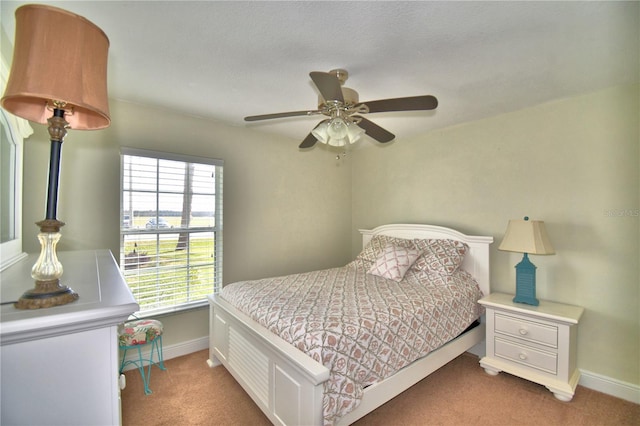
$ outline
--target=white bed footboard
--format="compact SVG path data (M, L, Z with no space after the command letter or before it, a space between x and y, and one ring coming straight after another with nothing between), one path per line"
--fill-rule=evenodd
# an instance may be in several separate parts
M329 379L329 370L321 364L279 338L222 299L215 296L209 296L210 304L210 365L215 365L216 360L222 363L274 424L287 425L322 425L323 382Z

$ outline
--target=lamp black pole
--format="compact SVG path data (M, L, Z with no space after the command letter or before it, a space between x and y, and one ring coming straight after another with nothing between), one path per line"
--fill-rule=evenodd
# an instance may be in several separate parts
M66 133L67 123L64 117L65 111L60 108L55 108L53 116L49 120L49 126L48 130L50 135L51 147L48 183L48 189L45 220L56 220L57 212L58 190L61 159L61 152L63 140Z

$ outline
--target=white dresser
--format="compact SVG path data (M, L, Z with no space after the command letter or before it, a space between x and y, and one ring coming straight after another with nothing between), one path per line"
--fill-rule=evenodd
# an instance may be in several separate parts
M117 326L139 309L109 250L65 252L57 253L64 270L61 282L79 293L79 300L63 306L33 310L16 310L11 303L0 306L0 387L0 425L117 425L121 423ZM0 276L1 299L3 303L16 300L26 291L34 286L30 271L38 256L32 255L2 272Z
M479 301L486 309L487 324L486 329L486 356L479 361L487 373L495 375L503 371L546 386L561 401L571 401L580 377L576 359L578 323L584 309L578 306L568 305L540 300L539 307L513 302L513 295L497 293L493 293Z

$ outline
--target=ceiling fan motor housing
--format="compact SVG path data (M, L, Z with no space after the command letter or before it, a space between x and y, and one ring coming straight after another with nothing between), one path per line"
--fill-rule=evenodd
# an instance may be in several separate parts
M341 87L342 92L344 100L344 105L356 105L359 101L359 97L358 93L354 90L346 87ZM318 97L318 108L321 109L328 103L320 94Z

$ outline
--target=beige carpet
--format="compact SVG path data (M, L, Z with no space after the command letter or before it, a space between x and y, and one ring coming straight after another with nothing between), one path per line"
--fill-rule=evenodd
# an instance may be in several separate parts
M556 400L546 388L504 373L494 376L487 375L478 364L478 358L470 354L464 354L357 422L356 425L403 425L582 425L605 426L640 425L640 406L579 386L573 400L567 404ZM145 397L140 376L137 370L126 371L127 386L122 392L122 413L124 426L168 425L270 425L269 421L255 405L224 367L210 369L206 363L208 351L202 351L166 361L167 372L154 367L150 384L153 394Z

